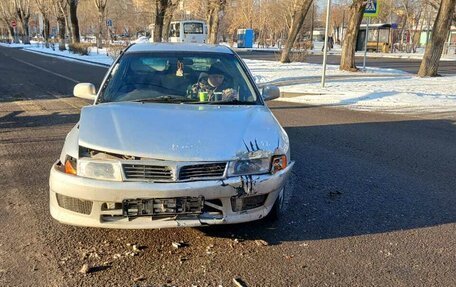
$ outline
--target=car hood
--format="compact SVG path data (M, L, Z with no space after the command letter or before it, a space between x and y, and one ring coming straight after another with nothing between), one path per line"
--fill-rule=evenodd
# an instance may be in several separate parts
M122 103L109 103L86 107L82 109L79 127L79 145L89 148L112 153L148 158L178 161L220 161L241 158L254 151L264 152L269 154L288 151L288 137L268 108L260 105L246 106L230 106L174 104L140 103L124 102Z

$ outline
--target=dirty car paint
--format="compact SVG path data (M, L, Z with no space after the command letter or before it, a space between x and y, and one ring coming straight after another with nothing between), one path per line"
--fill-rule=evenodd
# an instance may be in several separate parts
M83 108L81 115L79 137L79 145L89 148L114 153L140 157L178 161L215 161L232 160L242 158L253 152L261 152L265 156L270 156L279 151L288 151L288 140L285 133L267 107L259 105L251 106L229 106L174 104L148 104L123 102L97 105Z

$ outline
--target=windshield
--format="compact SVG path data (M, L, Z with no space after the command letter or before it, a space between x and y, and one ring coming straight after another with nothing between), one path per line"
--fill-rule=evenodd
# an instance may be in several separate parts
M184 34L203 34L203 24L201 23L184 23Z
M261 104L251 83L239 61L234 55L214 53L197 53L173 52L171 53L133 53L124 55L112 70L105 85L98 102L140 101L174 103L223 104Z

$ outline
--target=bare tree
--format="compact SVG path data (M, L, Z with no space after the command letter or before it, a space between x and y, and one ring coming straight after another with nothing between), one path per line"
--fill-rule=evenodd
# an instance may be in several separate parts
M298 34L304 22L306 16L311 5L314 0L293 0L293 13L291 19L292 23L290 28L288 32L288 36L285 45L284 49L283 49L280 61L283 63L287 63L291 61L289 55L293 47L296 40Z
M171 0L154 0L155 8L155 16L154 25L153 38L154 42L161 42L162 40L164 19L166 11L171 3Z
M43 23L44 25L42 33L43 37L45 40L45 47L49 47L50 27L50 19L49 19L51 11L51 7L52 3L48 0L35 0L37 7L43 18Z
M11 42L15 41L14 36L14 29L11 25L11 22L15 17L14 7L11 2L8 2L0 1L0 16L1 20L5 25L7 28L8 35L10 43Z
M218 32L220 20L220 13L224 11L226 4L226 0L208 0L207 9L207 13L208 35L208 43L213 44L214 44L218 43Z
M164 22L162 32L162 34L164 41L168 41L169 37L169 35L170 25L173 18L174 13L179 3L179 0L173 0L175 1L171 1L170 5L168 7L165 12L164 18Z
M30 0L14 0L14 5L16 13L17 18L19 19L21 28L22 28L22 42L25 44L30 44L29 22L31 13L31 5Z
M54 16L56 17L58 28L59 50L64 51L62 50L66 50L65 41L67 22L68 17L66 12L68 11L67 7L69 3L65 0L53 0L53 4L52 8Z
M434 25L432 32L431 39L425 51L418 74L421 77L433 77L438 75L438 71L440 59L443 51L445 41L446 41L452 21L452 18L455 11L456 0L442 0L439 9Z
M97 9L98 15L98 30L97 43L97 47L101 49L103 46L103 29L105 25L105 14L107 2L107 0L94 0L94 3Z
M80 0L66 0L68 5L69 13L69 26L71 35L71 39L72 43L79 43L80 41L79 21L78 20L77 12L79 1Z
M364 10L366 5L366 1L362 0L353 0L353 1L349 8L349 17L348 26L345 35L345 39L344 39L341 57L340 70L353 71L358 71L355 62L355 56L356 44L360 26L363 18Z

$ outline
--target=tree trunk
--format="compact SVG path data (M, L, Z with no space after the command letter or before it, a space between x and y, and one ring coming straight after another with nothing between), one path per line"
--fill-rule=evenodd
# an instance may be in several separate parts
M448 34L452 21L452 17L455 10L456 0L442 0L433 28L430 42L426 48L425 53L417 76L424 77L433 77L438 75L438 71L440 59L443 51L445 40L446 42Z
M71 24L69 23L71 23L70 14L68 13L65 18L66 31L68 31L68 34L70 43L73 43L73 29Z
M10 43L13 43L14 41L14 28L10 26L9 25L8 23L8 28L7 28L9 40L10 40Z
M12 26L11 28L10 21L7 19L4 18L2 19L5 25L8 35L9 42L12 43L14 42L14 29Z
M61 15L57 17L57 21L59 33L59 50L62 51L66 50L65 41L65 34L66 36L65 29L65 16L63 15Z
M172 1L165 12L164 17L164 22L162 31L162 35L165 42L167 42L169 38L169 36L170 24L173 18L174 13L179 3L179 1L178 1L173 4Z
M69 0L69 10L71 33L71 40L73 44L75 43L79 43L80 41L80 35L78 18L77 16L78 0Z
M164 17L164 21L162 33L163 38L164 42L168 42L169 38L169 34L170 24L172 20L173 15L171 14L174 12L167 12Z
M360 25L362 21L365 7L366 4L364 0L354 0L352 4L349 9L349 13L350 15L347 29L345 34L344 39L341 57L340 70L351 71L358 71L355 61L355 53L357 41Z
M290 63L290 53L293 47L299 32L303 24L308 11L313 1L311 0L295 0L294 4L295 8L294 12L292 16L292 22L286 39L284 48L282 52L280 61L283 63Z
M211 44L217 44L218 42L218 32L220 20L220 13L225 10L226 0L209 0L207 11L208 36L208 43Z
M103 12L100 8L98 11L98 35L96 41L97 39L97 47L98 49L102 49L103 47L103 37L104 19L104 10Z
M290 57L289 57L291 50L293 47L299 32L303 24L309 9L312 4L313 0L295 0L295 10L292 17L292 22L288 34L284 49L283 49L280 61L282 63L290 63Z
M7 23L7 27L8 35L10 43L13 43L14 41L14 28L9 25L9 23Z
M43 30L43 36L45 40L45 47L48 48L49 48L49 44L50 28L50 22L47 16L48 15L43 15L43 21L44 25Z
M22 39L23 44L30 44L30 39L29 24L29 20L30 16L26 16L21 19L21 24L23 32Z
M162 40L162 35L164 19L165 14L170 0L155 0L155 14L154 29L153 38L154 42L161 42Z

